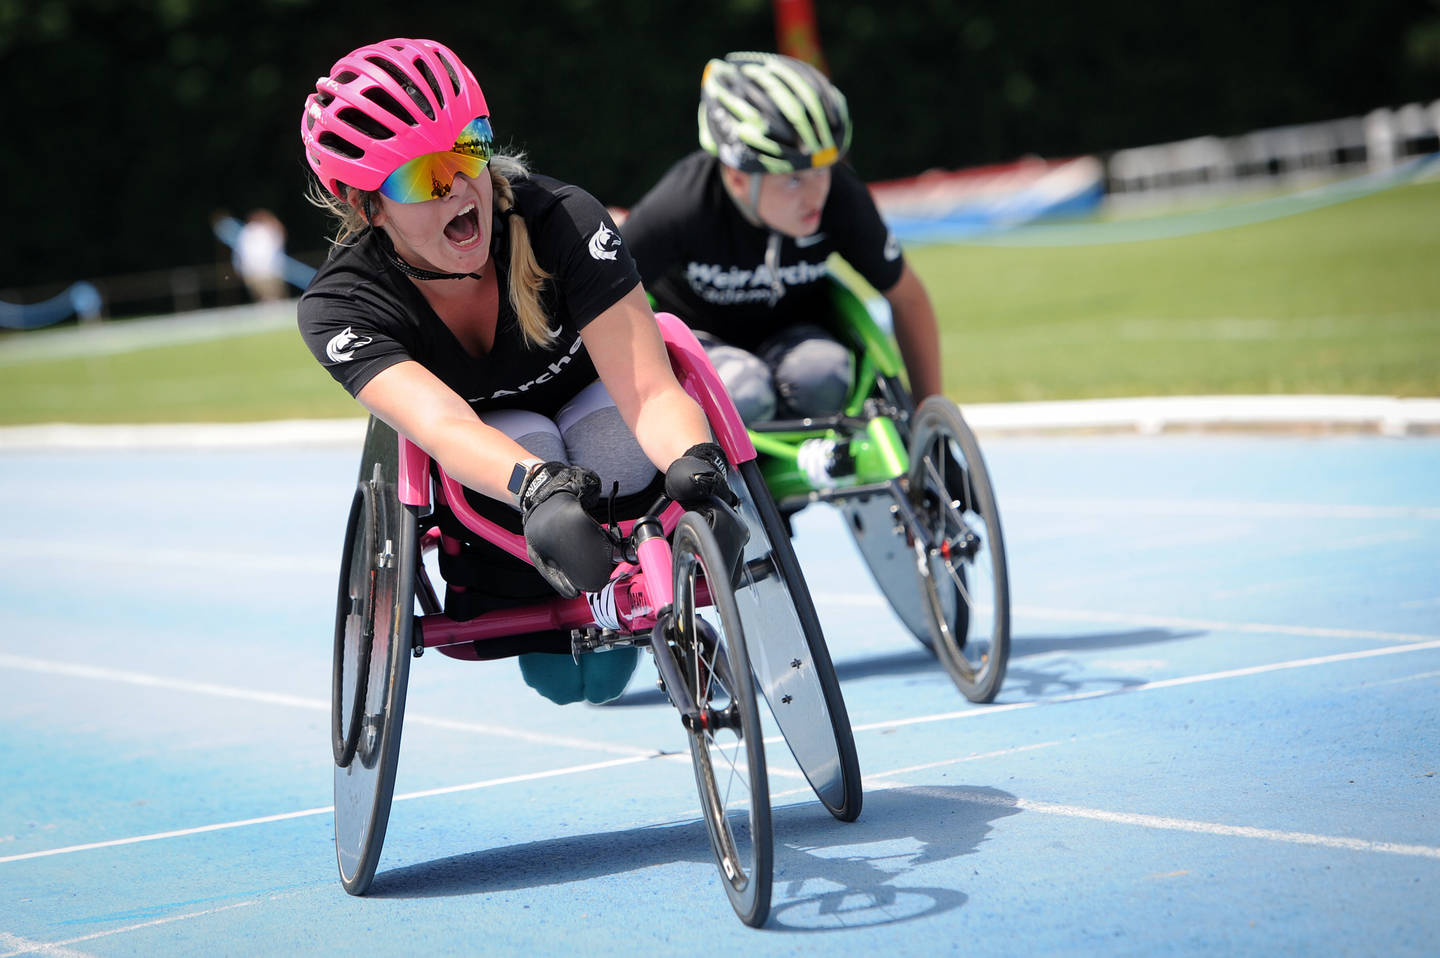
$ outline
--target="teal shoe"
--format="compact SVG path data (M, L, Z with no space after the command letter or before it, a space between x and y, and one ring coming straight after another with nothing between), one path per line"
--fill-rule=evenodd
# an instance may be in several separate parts
M542 653L529 653L518 656L522 676L527 684L548 699L562 705L585 700L597 705L614 700L623 693L638 663L639 651L636 647L622 647L603 652L581 655L578 660L562 654Z

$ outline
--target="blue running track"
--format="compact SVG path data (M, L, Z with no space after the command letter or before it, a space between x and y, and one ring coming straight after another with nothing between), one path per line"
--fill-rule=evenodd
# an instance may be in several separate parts
M465 664L432 653L414 663L395 807L380 871L368 898L344 894L333 861L328 724L331 620L340 539L358 455L350 446L197 452L7 451L0 461L0 955L707 954L754 955L1430 955L1440 940L1440 439L1165 435L985 439L1009 544L1016 634L1008 679L995 706L971 706L883 605L833 513L816 507L797 517L797 544L841 675L868 789L860 822L838 824L814 801L779 741L770 745L777 840L775 906L766 929L746 929L733 917L710 860L680 727L643 670L618 705L554 707L525 688L513 662Z

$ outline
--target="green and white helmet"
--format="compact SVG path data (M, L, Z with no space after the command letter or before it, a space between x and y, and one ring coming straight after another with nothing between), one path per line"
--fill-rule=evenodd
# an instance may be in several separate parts
M704 70L698 117L700 146L727 166L749 173L786 173L829 166L844 156L851 142L852 128L846 99L818 69L802 61L775 53L737 52L709 62Z

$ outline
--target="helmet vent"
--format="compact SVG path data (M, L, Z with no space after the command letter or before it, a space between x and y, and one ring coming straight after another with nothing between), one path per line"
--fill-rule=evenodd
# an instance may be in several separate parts
M399 66L387 59L375 56L365 58L370 62L386 72L408 95L416 108L432 121L436 118L433 108L426 98ZM378 90L366 91L366 96L410 125L417 125L413 116L391 97ZM383 95L388 103L379 99Z
M436 57L447 71L451 84L454 96L458 96L461 91L461 86L458 74L455 68L446 57L435 51Z
M332 78L335 83L342 85L346 84L356 79L357 75L354 71L346 70L338 74Z
M362 95L402 122L409 126L416 126L416 121L413 115L398 101L386 91L373 87L364 91Z
M424 79L429 86L435 97L435 101L443 109L445 105L446 98L442 92L440 86L428 64L423 60L417 58L414 62L415 69Z
M353 107L344 107L338 113L338 118L371 139L381 140L388 139L394 136L394 132L372 117Z
M364 152L361 148L330 131L323 131L318 138L319 144L326 149L350 159L358 160L364 156Z

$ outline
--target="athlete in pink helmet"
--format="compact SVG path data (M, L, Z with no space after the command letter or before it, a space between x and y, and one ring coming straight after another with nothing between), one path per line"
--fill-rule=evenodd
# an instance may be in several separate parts
M432 40L394 39L362 47L337 61L306 100L301 129L305 154L317 180L311 199L333 211L340 225L331 254L299 302L299 327L315 357L366 409L420 446L475 495L471 503L492 519L524 531L535 569L482 542L442 561L448 615L464 618L553 591L571 595L604 587L612 562L610 542L590 516L601 494L618 484L617 514L632 500L640 512L662 488L685 505L727 493L725 453L713 442L702 411L677 383L633 261L604 206L582 189L527 171L520 157L495 152L486 98L472 74L453 52ZM571 659L567 633L540 633L515 644L523 671L528 682L556 701L602 701L620 695L635 664L634 650Z

